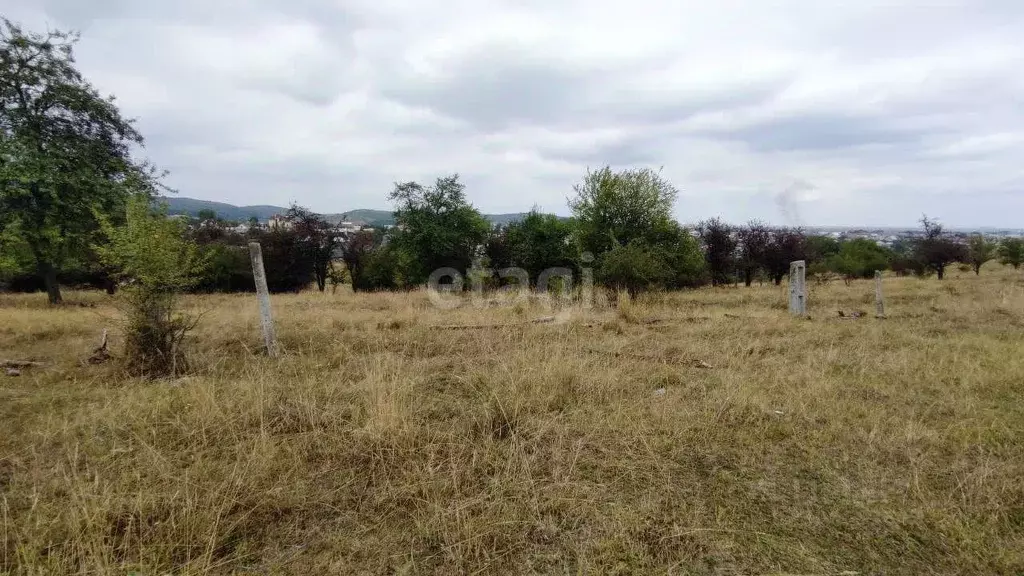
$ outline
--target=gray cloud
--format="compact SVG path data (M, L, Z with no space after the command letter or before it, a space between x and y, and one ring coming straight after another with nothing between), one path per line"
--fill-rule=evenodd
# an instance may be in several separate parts
M862 146L887 145L918 145L930 132L917 128L906 127L890 118L859 117L840 113L829 114L810 113L799 116L767 118L763 121L731 130L704 133L710 136L717 136L742 142L754 150L764 152L789 151L825 151L838 152Z
M483 130L493 130L521 124L545 125L559 123L585 99L590 78L586 73L560 69L542 62L518 61L510 54L490 54L458 65L455 74L446 78L437 79L418 77L413 75L397 76L379 88L381 96L412 106L425 106L447 116L464 120Z
M445 0L427 5L394 0L183 0L175 3L152 0L2 0L4 13L31 28L80 28L79 61L84 73L104 92L116 94L126 114L137 118L147 140L146 156L172 172L167 182L185 195L244 204L301 202L324 212L383 206L393 182L461 172L473 203L487 211L524 210L535 204L565 214L565 198L588 166L658 166L682 190L676 214L685 223L716 214L737 222L757 217L784 224L913 224L923 210L951 225L1021 224L1024 141L1024 85L1018 73L1024 63L1024 5L1010 0L986 0L931 6L789 0L770 4L749 0L721 4L662 0L584 1Z
M469 122L481 130L490 131L525 125L573 128L629 124L660 124L680 121L696 114L763 103L786 87L787 78L756 79L719 86L693 86L683 90L662 90L656 85L638 84L638 73L663 75L668 81L673 71L658 68L666 64L661 57L654 57L641 68L608 69L600 64L580 66L518 47L489 45L446 64L439 74L417 74L401 69L385 79L378 88L381 96L412 106L426 106L441 114Z

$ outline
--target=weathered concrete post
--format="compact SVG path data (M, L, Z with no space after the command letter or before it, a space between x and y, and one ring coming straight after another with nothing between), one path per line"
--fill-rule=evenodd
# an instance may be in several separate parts
M884 306L882 282L882 272L876 269L875 274L875 297L876 317L881 318L885 318Z
M792 262L789 277L789 312L794 315L802 316L806 315L806 285L805 281L806 269L806 265L805 261L801 260Z
M262 257L261 246L258 242L250 242L249 247L252 264L253 275L259 301L261 328L265 343L267 352L270 357L277 357L279 352L277 345L271 313L270 299Z

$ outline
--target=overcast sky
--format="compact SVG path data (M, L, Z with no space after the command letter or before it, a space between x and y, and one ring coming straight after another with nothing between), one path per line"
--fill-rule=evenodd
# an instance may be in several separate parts
M901 2L897 0L717 0L508 0L0 0L0 13L31 28L79 29L83 37L76 51L81 69L102 92L115 94L126 114L138 118L151 161L172 172L167 182L184 196L242 204L285 204L293 200L322 212L388 207L386 196L395 181L428 181L452 171L462 174L470 200L484 212L521 212L533 206L567 215L566 198L588 167L657 167L681 190L675 214L684 223L716 215L737 223L755 217L785 225L913 225L923 211L950 226L1024 226L1024 0Z

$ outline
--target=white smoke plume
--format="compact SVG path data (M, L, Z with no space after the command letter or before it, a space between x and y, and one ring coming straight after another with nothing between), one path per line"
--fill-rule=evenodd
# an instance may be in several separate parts
M797 179L787 187L775 195L775 201L779 210L785 225L795 227L799 227L804 225L800 212L799 204L802 200L801 195L806 192L813 191L816 187L805 180Z

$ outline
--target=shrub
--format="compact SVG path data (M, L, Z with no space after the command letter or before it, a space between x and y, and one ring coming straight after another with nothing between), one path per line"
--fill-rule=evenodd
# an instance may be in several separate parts
M649 234L649 244L666 268L664 286L671 289L695 287L707 282L707 270L704 255L701 251L699 241L675 221L669 220L658 225Z
M255 288L249 252L247 246L216 242L199 248L208 264L201 278L194 287L195 292L254 292Z
M187 368L185 352L182 343L186 335L195 325L197 319L177 311L177 296L194 285L200 277L205 262L194 243L184 238L184 228L181 221L166 218L166 206L154 213L147 197L140 195L129 200L126 222L122 227L114 227L104 221L103 229L110 243L96 248L103 261L115 269L117 276L128 284L122 292L126 304L125 355L126 366L132 374L148 377L172 375Z
M890 268L895 272L897 276L903 276L911 274L922 276L926 275L927 269L924 264L915 258L908 256L895 256L890 263Z
M1002 264L1007 265L1011 265L1017 270L1024 262L1024 238L1006 238L1001 242L997 253Z
M640 242L635 241L623 246L616 246L602 255L597 277L604 286L627 292L633 297L641 291L662 286L671 279L671 273L667 264L654 249Z
M367 251L362 257L360 267L351 270L353 291L367 291L390 290L398 288L404 285L402 274L401 252L392 245L388 244Z

